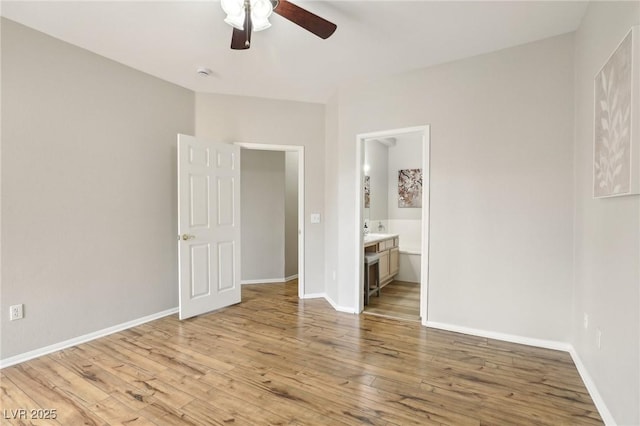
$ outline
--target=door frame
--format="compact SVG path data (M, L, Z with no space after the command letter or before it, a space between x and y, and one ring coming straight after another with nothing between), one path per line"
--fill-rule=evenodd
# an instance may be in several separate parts
M305 190L304 181L305 172L304 161L304 146L292 145L283 145L237 142L233 143L243 149L270 151L291 152L298 152L298 298L304 298L305 292L305 244L305 231L304 188Z
M364 310L364 300L362 286L364 271L363 237L364 207L364 195L363 191L364 179L363 163L364 159L364 141L371 139L382 139L412 133L422 133L422 146L423 150L422 161L423 176L422 213L421 269L420 288L420 313L422 325L427 326L429 266L429 222L430 200L430 125L418 126L356 134L356 154L355 175L356 179L355 220L356 225L354 239L355 258L358 266L355 273L354 288L356 305L355 312L360 313Z

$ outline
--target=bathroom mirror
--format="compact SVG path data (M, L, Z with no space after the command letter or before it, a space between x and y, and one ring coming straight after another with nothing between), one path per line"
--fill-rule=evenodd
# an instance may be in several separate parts
M365 223L369 223L370 231L377 232L379 222L387 223L388 217L388 146L377 140L367 140L364 144L364 161L363 165L364 177L364 191L365 196L364 215Z

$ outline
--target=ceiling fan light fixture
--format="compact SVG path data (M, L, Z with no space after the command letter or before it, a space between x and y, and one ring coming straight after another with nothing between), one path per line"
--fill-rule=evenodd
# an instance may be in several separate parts
M245 9L244 0L221 0L221 6L224 12L228 15L238 15L244 12Z
M255 32L264 30L270 27L271 27L271 25L267 18L261 18L255 17L252 13L252 22L253 28L252 28Z
M227 15L224 21L231 26L240 30L244 30L244 26L247 9L249 9L250 13L253 31L260 31L269 28L271 25L268 19L271 15L273 11L273 5L270 0L221 0L221 5L223 10Z
M270 0L250 0L250 5L251 17L254 31L260 31L269 28L271 25L268 19L271 15L273 11L273 5Z
M244 0L221 0L221 6L223 10L227 15L224 21L225 22L235 28L242 30L244 29L245 15L245 7Z
M227 15L227 16L224 20L224 22L235 28L236 28L240 30L244 30L245 14L243 11L241 14L237 15Z

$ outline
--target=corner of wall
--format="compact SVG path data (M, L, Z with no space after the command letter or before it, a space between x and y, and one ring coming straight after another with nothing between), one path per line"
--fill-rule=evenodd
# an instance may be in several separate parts
M325 279L325 292L330 303L338 298L338 278L337 273L339 266L339 259L337 255L338 233L338 166L338 153L339 109L339 95L336 91L329 99L325 107L325 182L324 205L324 215L325 227L324 231L325 247L324 259Z
M592 378L573 345L570 345L569 352L581 378L585 385L601 417L606 425L615 425L616 423L603 398L599 392Z

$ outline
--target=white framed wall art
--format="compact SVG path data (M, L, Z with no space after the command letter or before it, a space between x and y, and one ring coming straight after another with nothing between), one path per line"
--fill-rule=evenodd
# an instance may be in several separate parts
M634 26L625 36L596 75L594 79L594 129L593 194L594 198L599 198L640 194L640 26Z

